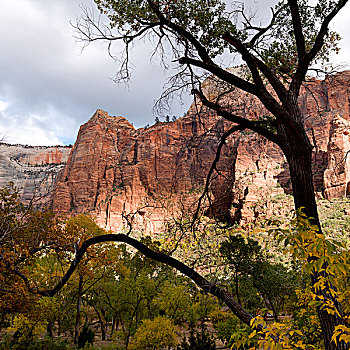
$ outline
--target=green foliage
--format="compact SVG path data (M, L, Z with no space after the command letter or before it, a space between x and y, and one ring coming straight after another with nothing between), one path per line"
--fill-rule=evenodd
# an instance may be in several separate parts
M268 45L261 45L261 54L263 59L270 67L277 68L282 76L288 78L295 72L296 64L298 61L298 55L296 41L294 34L291 11L287 1L281 1L275 6L276 18L275 22L271 29L271 34L273 38ZM335 1L325 1L323 0L316 2L313 7L308 0L298 0L300 18L307 51L311 49L314 43L322 22L335 5ZM330 31L325 40L325 44L316 57L315 61L327 62L332 51L338 52L339 49L337 45L340 39L339 35L333 31Z
M28 348L37 338L41 334L45 331L48 320L51 319L58 308L57 300L55 298L51 299L51 298L44 297L37 300L35 299L31 300L27 306L26 312L18 313L14 318L12 326L7 329L11 334L13 331L13 337L11 343L11 347L15 349Z
M193 300L191 309L192 313L191 323L197 323L198 320L202 326L203 326L209 314L218 309L218 299L213 296L209 294L205 293L204 294L201 290L195 289L195 294Z
M195 2L191 1L183 1L169 0L158 3L160 12L175 25L180 25L194 35L200 43L206 47L209 53L213 56L221 54L224 48L228 46L227 42L222 39L223 34L227 31L241 35L240 34L231 20L232 15L227 11L225 3L219 0L199 0ZM121 35L126 37L138 33L150 24L159 22L146 0L125 0L121 1L101 0L95 0L101 12L107 14L110 21L111 28L116 28Z
M219 249L220 252L224 258L235 270L239 274L251 271L252 267L252 263L262 261L262 255L261 248L258 242L250 238L245 239L242 235L231 235L228 240L222 243Z
M195 264L212 271L218 264L219 262L219 253L217 248L227 236L227 234L225 230L219 227L205 217L202 218L198 228L193 235L192 221L190 217L187 217L168 223L166 231L157 237L162 247L166 251L173 251L173 256L183 262L190 266Z
M174 282L166 281L163 286L160 294L157 299L160 310L164 311L165 314L172 319L175 324L180 324L189 319L189 315L191 307L191 302L192 302L188 287L184 284L180 285L174 284Z
M296 69L299 58L293 24L291 11L287 0L279 1L273 8L275 16L268 28L259 35L258 40L250 41L258 29L251 30L256 27L255 19L249 19L248 13L241 4L230 4L229 9L226 1L218 0L176 1L178 0L155 1L153 10L147 0L125 0L121 1L109 0L94 0L100 11L108 17L110 28L116 30L115 37L123 39L127 46L137 38L143 38L148 34L158 34L157 40L150 41L164 58L164 50L163 41L169 40L172 44L173 52L176 58L183 56L185 51L188 56L198 57L193 41L184 35L184 31L190 33L213 59L222 54L225 49L236 53L235 45L229 45L228 41L223 39L227 32L244 44L247 50L252 49L254 53L284 79L289 80ZM320 0L312 4L307 0L298 0L299 14L307 52L313 47L323 20L337 6L335 1ZM323 47L319 51L314 61L326 63L332 51L338 52L339 35L333 31L329 31L325 38ZM160 22L155 13L160 13L165 23L160 26ZM238 14L242 12L246 13L243 18ZM274 130L274 122L269 127ZM175 28L182 28L176 32ZM156 46L155 41L160 40Z
M291 326L295 329L300 330L301 334L299 334L301 339L303 343L312 345L313 346L321 346L322 342L322 335L319 318L318 319L317 311L314 306L310 305L312 299L310 291L311 287L309 283L304 289L296 289L295 294L295 298L293 306L291 310L292 314Z
M165 317L160 316L152 320L147 320L146 318L138 328L134 336L132 343L131 349L140 350L159 350L163 349L167 347L172 347L176 345L176 338L175 327L171 320Z
M11 343L11 348L17 350L27 349L32 342L35 338L37 336L43 331L42 326L40 323L33 322L33 320L30 320L23 316L16 316L14 322L13 328L14 332Z
M65 340L56 339L49 337L42 339L32 339L30 343L25 344L20 344L12 342L9 340L3 340L0 344L0 350L71 350L71 348Z
M221 310L216 310L210 314L210 318L216 331L216 335L218 339L220 339L223 343L227 344L232 345L232 340L234 336L236 331L244 326L239 320L239 319L229 312L225 312Z
M66 221L65 226L65 230L67 235L74 235L79 238L80 242L88 238L98 236L105 233L105 230L98 226L94 220L90 215L82 214L78 214L78 215L70 218Z
M270 131L275 133L277 131L276 126L276 119L274 116L268 115L261 115L256 121L258 124L264 127Z
M67 342L68 341L51 338L47 337L49 338L42 339L38 339L33 343L29 345L28 350L66 350L70 349L70 347Z
M3 237L1 252L10 264L0 262L2 286L11 287L16 293L0 292L2 324L6 326L6 331L13 335L10 340L4 340L0 346L7 349L65 349L68 344L47 338L38 340L46 331L60 334L74 330L78 280L83 275L83 288L81 307L81 323L90 324L98 319L101 327L110 327L112 320L117 322L118 328L114 330L113 338L122 346L149 349L176 345L175 325L182 327L187 324L199 325L201 333L192 327L190 338L182 342L179 349L212 348L213 340L203 329L210 318L219 338L228 345L234 345L238 349L272 347L276 349L322 349L322 335L317 310L323 309L342 318L345 323L335 328L333 342L349 341L350 292L349 287L350 256L348 242L340 233L347 231L344 225L334 236L324 237L301 212L292 222L277 221L252 229L263 246L251 238L231 234L219 248L225 267L214 261L219 283L234 291L238 282L238 294L244 306L257 316L252 322L253 331L242 325L233 315L222 311L222 307L213 296L201 292L186 278L179 276L171 269L128 249L124 244L104 244L89 250L77 272L60 294L52 298L37 296L29 293L23 280L7 270L7 266L15 267L42 289L55 285L55 277L60 276L72 259L73 246L79 246L81 240L104 233L89 216L79 216L65 221L57 219L52 213L34 211L19 204L13 188L8 188L0 192L2 200L0 213L10 228ZM194 246L205 246L214 234L226 232L213 230L208 223L202 236L198 236ZM146 236L141 241L156 251L160 251L164 245ZM80 333L79 346L85 346L91 334L85 326ZM289 316L274 322L265 318L272 311L277 318L283 310ZM271 252L282 252L285 258L281 264ZM338 212L328 213L329 220L340 220ZM317 276L316 284L311 285L308 275ZM345 211L347 205L339 204L340 209ZM190 238L185 236L185 242L190 244ZM274 242L266 243L269 236ZM24 258L16 265L19 256ZM202 253L198 247L196 254ZM277 336L279 343L274 344Z
M297 349L322 349L321 332L320 322L317 316L317 310L324 310L332 315L336 314L339 318L343 319L344 324L336 327L332 339L333 343L344 342L350 342L350 329L347 325L349 318L349 290L348 286L350 265L350 256L349 251L343 242L327 239L324 235L320 234L317 226L311 225L307 217L300 212L288 226L276 221L276 226L270 230L274 237L285 246L285 254L289 254L301 267L302 271L312 276L317 281L296 290L296 296L293 313L293 318L282 322L267 323L261 315L254 318L251 323L251 327L255 330L247 336L242 337L234 343L237 347L250 345L253 340L257 342L257 346L252 348ZM341 310L338 305L343 306Z
M292 270L280 263L271 263L267 261L264 261L254 268L251 276L253 285L263 298L268 308L272 310L276 321L278 320L278 316L281 310L283 310L284 304L286 297L292 294L297 286L300 285L300 279L298 279L297 274Z
M334 239L338 241L343 241L345 244L350 243L350 198L344 198L331 200L326 200L324 199L319 201L318 206L322 229L326 236L327 237Z
M24 206L18 201L19 197L18 190L11 181L9 185L0 189L0 239L1 241L5 240L8 234L9 235L13 229L14 230L18 221L17 215L23 212Z
M246 239L240 235L230 235L228 240L224 241L221 245L219 249L222 256L232 269L230 276L232 276L233 282L233 286L238 302L242 301L241 300L239 290L239 283L242 277L252 273L255 268L256 264L260 264L263 258L260 245L257 242L250 238Z
M65 235L63 227L63 220L50 211L35 210L32 206L27 207L20 202L18 190L11 184L4 188L0 189L0 244L0 310L3 315L14 312L20 312L27 313L39 297L30 294L28 290L31 281L31 277L40 277L36 280L36 287L47 287L47 284L42 285L43 276L50 275L37 270L39 260L49 254L56 249L57 251L62 250L66 247L69 238Z

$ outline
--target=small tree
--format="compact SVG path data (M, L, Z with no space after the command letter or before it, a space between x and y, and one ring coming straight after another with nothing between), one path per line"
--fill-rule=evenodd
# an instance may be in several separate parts
M239 278L243 275L251 273L258 268L254 267L256 265L260 266L263 258L261 252L261 248L257 242L249 238L248 237L246 242L245 238L240 235L231 235L227 241L224 241L220 247L220 252L229 265L232 267L233 271L232 271L237 301L241 303L240 299L239 290Z
M216 349L216 345L214 340L212 336L210 336L207 330L202 328L201 332L199 332L194 329L192 324L190 330L190 334L187 340L185 336L181 343L177 348L177 350L214 350Z

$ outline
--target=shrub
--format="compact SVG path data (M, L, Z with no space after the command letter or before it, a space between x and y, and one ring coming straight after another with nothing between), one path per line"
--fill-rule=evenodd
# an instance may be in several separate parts
M135 334L132 342L131 349L144 350L160 350L169 347L175 346L177 342L176 338L175 327L171 320L165 317L160 316L153 320L145 319L142 323L138 328Z
M95 334L87 325L84 325L82 332L79 334L78 339L78 347L79 349L84 348L87 343L93 345Z

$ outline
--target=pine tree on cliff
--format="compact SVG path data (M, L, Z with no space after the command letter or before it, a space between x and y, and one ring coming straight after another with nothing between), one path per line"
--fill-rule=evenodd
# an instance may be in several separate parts
M173 0L160 1L150 0L95 0L100 11L109 18L109 25L103 26L99 20L95 21L91 12L85 10L84 15L76 26L78 37L87 42L102 40L112 43L119 40L125 44L126 54L120 69L120 78L129 78L128 64L129 50L137 39L149 38L157 53L165 60L169 50L173 61L178 63L178 72L172 80L174 91L179 90L179 85L190 86L193 93L200 103L232 123L232 128L227 132L246 129L252 130L278 145L288 161L295 205L296 209L302 208L307 216L312 218L321 231L315 197L311 165L312 145L306 133L298 100L301 88L307 74L315 64L327 60L331 51L336 51L338 35L329 29L329 24L346 4L347 0L330 1L284 0L278 2L271 10L271 21L265 26L257 26L258 21L245 10L244 3L232 2L230 10L227 5L228 1L214 0L181 1ZM210 96L202 89L200 75L202 71L213 75L221 87L221 96L237 88L256 97L271 114L268 121L260 119L252 120L236 113L219 98ZM330 315L323 310L319 310L326 348L331 349L335 348L330 341L334 327L343 321L335 315ZM247 70L245 75L236 73L219 63L227 59L228 65L232 65L232 57L239 57L244 63ZM346 345L339 344L338 349L345 349ZM168 96L172 92L167 90L164 95Z

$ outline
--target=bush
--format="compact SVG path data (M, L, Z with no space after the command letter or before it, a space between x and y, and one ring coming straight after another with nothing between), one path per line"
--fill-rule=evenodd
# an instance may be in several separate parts
M78 339L78 347L79 349L84 348L87 343L93 345L95 334L87 325L84 325L82 332L79 334Z
M48 338L37 340L32 344L31 343L27 350L67 350L70 348L69 347L66 341L59 340L59 339L52 338Z
M135 334L132 342L131 349L140 350L160 350L169 347L175 346L177 342L176 338L175 327L171 320L165 317L160 316L152 320L143 320L142 324L138 328Z

